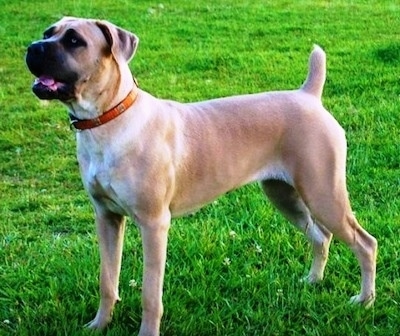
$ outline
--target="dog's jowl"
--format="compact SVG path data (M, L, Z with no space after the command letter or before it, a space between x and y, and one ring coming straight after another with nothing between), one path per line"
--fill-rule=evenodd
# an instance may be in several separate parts
M43 38L28 46L26 62L35 79L33 92L41 99L58 99L68 107L72 128L76 128L77 155L84 186L94 207L101 257L100 284L100 303L97 315L87 326L96 329L104 328L110 320L115 303L119 300L118 286L126 215L135 220L141 232L144 259L142 299L143 311L139 335L158 335L163 312L162 293L167 244L167 236L171 218L195 210L224 193L248 183L259 181L266 196L287 219L305 233L312 246L313 261L306 281L315 282L323 278L331 238L334 234L353 251L361 266L361 292L350 300L370 307L375 298L376 240L359 225L351 209L346 186L346 143L344 131L333 117L322 105L321 97L325 80L325 53L316 45L310 55L308 76L302 86L295 90L258 93L186 104L158 99L137 87L128 66L138 46L138 37L106 21L65 17L45 30Z

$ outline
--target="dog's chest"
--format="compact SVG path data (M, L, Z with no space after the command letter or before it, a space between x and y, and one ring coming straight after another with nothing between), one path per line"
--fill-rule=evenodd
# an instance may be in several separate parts
M111 211L122 215L126 215L126 213L123 200L121 199L121 195L117 192L120 178L117 167L114 161L106 157L98 156L99 157L93 156L88 160L88 158L79 160L81 168L81 172L84 184L87 191L99 205Z

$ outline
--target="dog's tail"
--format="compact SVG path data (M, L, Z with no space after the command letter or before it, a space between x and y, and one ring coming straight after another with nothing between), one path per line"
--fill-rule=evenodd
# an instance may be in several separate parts
M309 68L308 75L300 90L304 91L313 95L318 98L321 98L326 77L326 57L325 53L322 48L314 44L314 48L310 56L309 61Z

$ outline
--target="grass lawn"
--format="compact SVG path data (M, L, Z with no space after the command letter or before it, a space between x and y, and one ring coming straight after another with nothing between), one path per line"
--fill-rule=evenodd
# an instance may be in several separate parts
M76 160L74 135L68 126L66 109L58 102L40 102L29 89L33 80L24 63L25 51L30 42L41 37L44 28L65 15L107 19L137 34L142 42L130 66L142 88L159 97L190 101L229 95L299 87L305 78L309 53L314 43L321 45L327 53L328 70L323 102L345 129L348 140L348 185L353 207L361 224L379 240L376 305L369 310L347 305L349 298L359 290L360 277L358 264L351 252L335 239L332 245L325 280L314 287L298 281L307 273L312 258L306 239L281 217L264 198L257 185L251 185L230 193L191 216L174 220L170 235L164 294L165 313L162 323L161 335L394 335L400 333L400 100L400 4L393 0L271 1L262 0L210 1L98 1L68 0L60 2L0 0L0 219L0 335L88 335L82 326L94 317L98 302L98 249L91 206L81 184ZM138 332L141 317L140 298L142 258L140 237L134 223L128 222L120 287L122 302L117 305L112 323L106 331L106 335L129 335Z

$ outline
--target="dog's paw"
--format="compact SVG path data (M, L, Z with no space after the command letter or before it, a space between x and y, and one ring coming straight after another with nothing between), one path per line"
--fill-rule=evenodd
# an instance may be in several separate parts
M107 319L105 318L101 319L97 314L96 316L93 320L83 326L88 329L90 329L96 331L100 331L104 329L107 325L110 322L111 318Z
M369 294L371 295L366 296L362 296L361 294L351 297L349 303L353 305L361 305L365 307L367 309L371 308L373 306L375 299L375 294L373 293Z
M311 273L307 275L300 279L300 282L305 283L311 284L315 284L323 280L323 275L317 274L313 274Z

